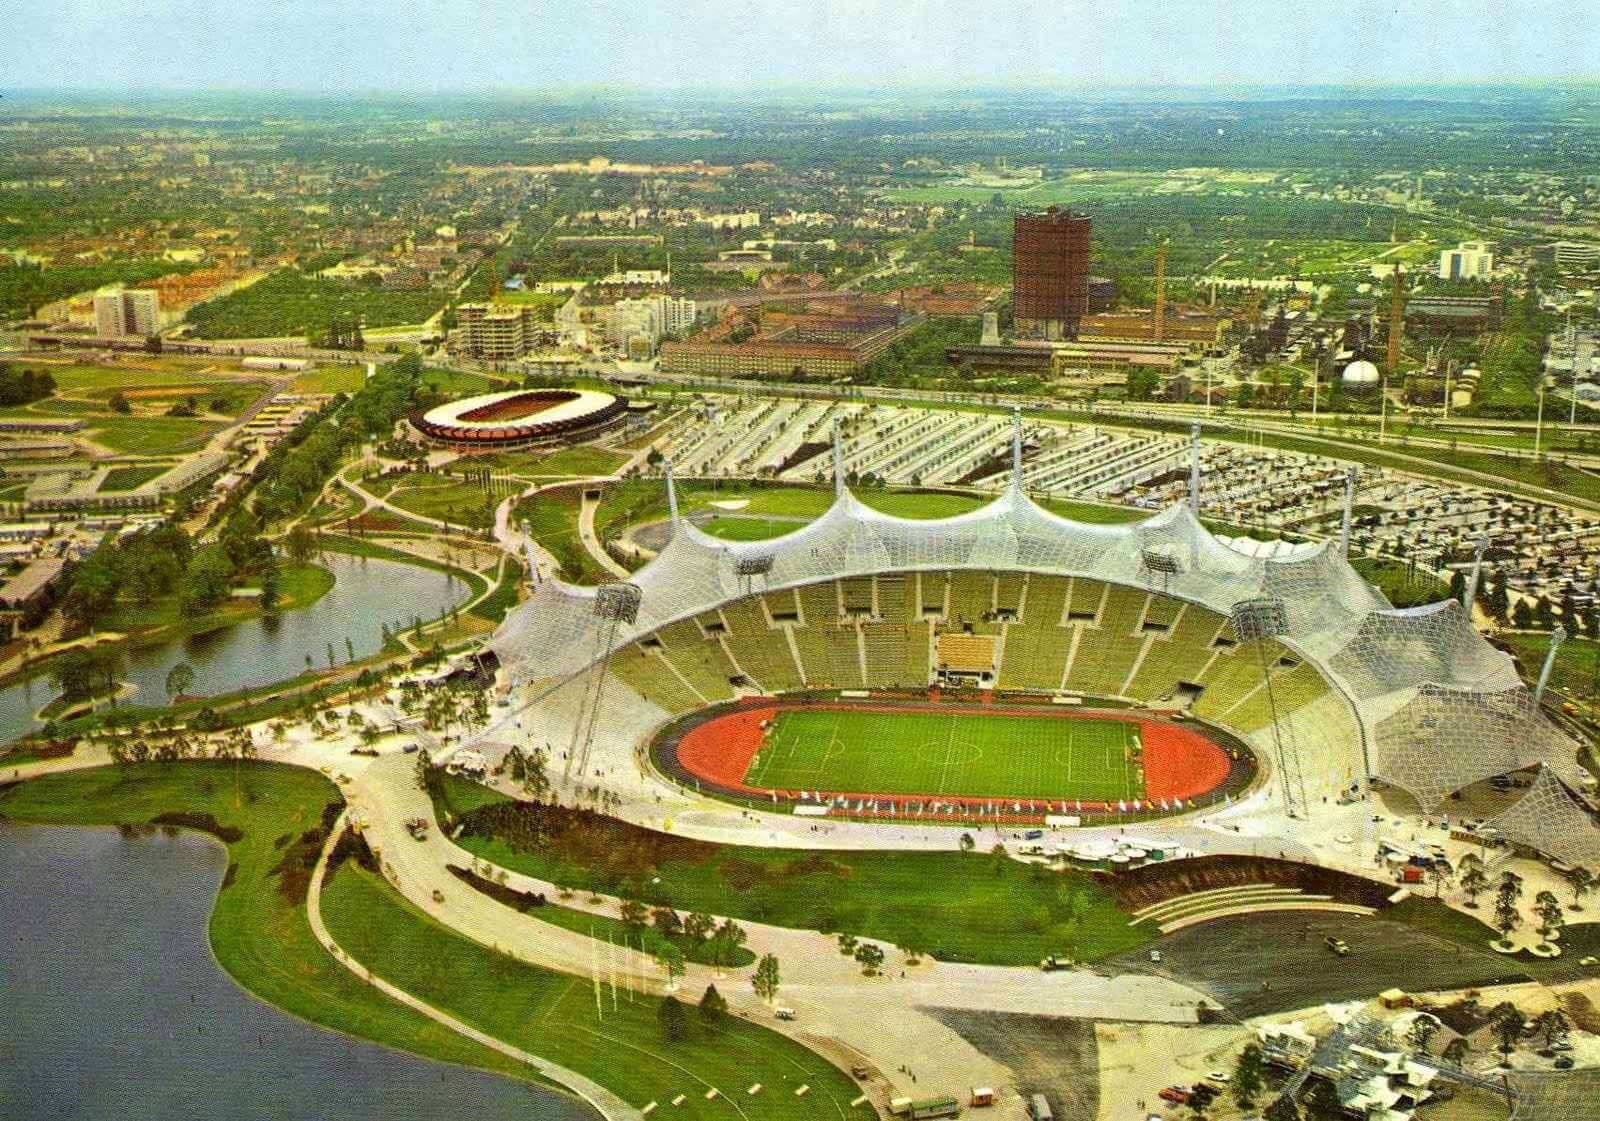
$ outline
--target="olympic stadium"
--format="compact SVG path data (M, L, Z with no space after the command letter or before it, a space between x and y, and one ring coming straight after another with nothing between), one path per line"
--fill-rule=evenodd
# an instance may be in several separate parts
M1084 525L1043 510L1017 484L977 511L936 521L890 517L856 500L836 468L835 501L824 516L785 537L753 543L713 539L671 511L672 535L664 549L627 582L586 588L544 579L488 642L517 698L518 725L570 750L583 768L595 740L612 741L671 781L710 786L768 809L840 817L917 817L940 823L990 819L1078 825L1197 813L1253 793L1291 837L1326 806L1355 800L1374 788L1417 820L1449 814L1461 792L1515 773L1520 793L1482 825L1496 840L1575 865L1600 860L1600 834L1582 798L1577 744L1542 712L1511 658L1479 635L1460 602L1397 610L1348 564L1342 540L1294 544L1215 535L1185 501L1128 526ZM1123 780L1085 773L1081 788L1049 772L1084 755L1049 747L1029 765L1026 734L1008 747L940 723L900 737L888 729L895 708L920 721L935 715L1033 720L1052 745L1074 719L1114 773L1093 727L1118 718L1142 723ZM834 723L818 734L825 747L796 755L782 730L818 704L878 717L841 738Z
M485 450L527 447L557 440L591 437L619 422L627 413L627 400L598 390L511 390L462 399L412 414L407 420L413 430L427 440L460 450Z

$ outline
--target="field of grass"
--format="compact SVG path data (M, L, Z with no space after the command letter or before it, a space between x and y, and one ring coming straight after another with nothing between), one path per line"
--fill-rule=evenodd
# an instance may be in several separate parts
M413 514L475 529L484 529L493 525L495 508L509 490L496 489L486 490L480 485L438 474L420 473L405 476L387 496L390 502Z
M1559 647L1550 682L1552 688L1577 698L1592 698L1600 695L1600 643L1573 634ZM1507 631L1499 634L1499 639L1514 650L1523 668L1525 678L1531 683L1535 681L1548 652L1549 634Z
M524 1074L519 1065L428 1020L366 986L330 957L316 941L305 918L304 891L320 840L324 808L341 800L332 782L308 770L264 763L185 762L124 768L106 767L49 776L0 792L0 812L21 821L74 825L144 824L164 812L208 814L223 826L241 829L243 837L227 845L231 876L217 897L209 926L210 942L219 963L239 984L266 1001L312 1022L427 1056L512 1074ZM301 835L317 838L307 845Z
M497 624L518 601L518 591L525 575L523 564L512 558L507 558L500 579L491 593L473 606L470 613L490 623Z
M939 795L1112 801L1143 798L1143 784L1135 757L1138 745L1137 726L1125 721L967 713L879 712L798 709L779 712L744 780L754 787L792 790L822 787L866 794Z
M481 457L477 461L497 472L529 478L609 475L621 467L628 458L622 453L586 445L575 445L547 453L503 452Z
M659 999L639 994L603 992L600 1007L587 980L522 964L456 935L410 906L378 877L347 863L325 887L322 913L335 940L376 974L486 1032L595 1079L639 1109L654 1101L671 1116L704 1121L761 1121L780 1118L870 1118L871 1107L849 1107L858 1091L848 1077L800 1045L745 1019L727 1018L717 1030L703 1025L690 1008L688 1038L668 1042L659 1023ZM801 1084L811 1087L806 1097L796 1099L794 1092ZM750 1096L745 1089L759 1081L763 1091ZM697 1002L701 993L684 992L681 999ZM682 1094L682 1105L667 1105ZM731 977L728 985L748 983Z
M364 366L350 365L320 366L297 374L291 385L291 391L298 394L320 394L353 393L364 384L366 373Z
M586 912L551 903L544 906L531 908L524 913L533 918L619 946L630 946L653 956L663 951L668 944L677 945L689 962L714 965L720 964L736 968L752 964L755 960L755 953L743 947L736 948L727 962L721 963L714 961L706 943L696 943L682 935L670 939L653 926L631 927L618 918Z
M518 503L514 514L517 519L526 522L530 533L540 546L550 553L559 566L558 578L568 582L592 584L607 580L610 576L594 559L581 541L578 529L579 495L575 489L561 489L542 493Z
M123 415L93 416L87 420L87 433L94 441L115 451L127 454L157 455L198 450L222 425L216 422L182 417Z
M1132 926L1110 896L1087 874L1054 871L980 853L843 851L809 855L755 847L711 845L635 827L610 818L511 803L483 789L456 791L476 784L448 778L446 805L478 805L458 843L481 859L577 890L592 890L661 905L801 929L850 932L929 952L944 960L1007 965L1032 965L1048 954L1067 953L1081 960L1098 959L1137 947L1150 939L1149 928ZM529 843L496 822L493 815L506 812L533 817L556 814L566 825ZM984 833L973 832L980 849L989 845Z
M308 332L324 331L336 317L357 317L369 328L421 323L440 309L447 299L442 290L387 291L362 285L305 276L296 269L282 269L257 282L221 298L197 305L186 314L199 338L305 337Z
M1397 560L1358 556L1351 559L1352 566L1369 582L1376 584L1395 607L1407 607L1440 602L1449 597L1449 586L1430 573L1420 570L1413 572L1406 563Z
M199 631L255 615L260 610L253 600L242 598L230 600L202 616L185 618L181 608L181 595L177 593L151 601L138 603L119 601L96 622L99 629L110 631L128 631L143 628L184 626L189 631ZM320 565L288 563L279 566L280 612L309 606L333 588L335 581L333 573Z
M153 465L127 466L114 468L101 483L99 488L99 492L130 491L168 472L172 468L172 463Z

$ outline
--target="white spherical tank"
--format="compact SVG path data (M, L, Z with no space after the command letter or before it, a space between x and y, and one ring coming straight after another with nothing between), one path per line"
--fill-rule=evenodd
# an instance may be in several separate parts
M1359 359L1348 364L1342 372L1341 379L1347 385L1355 384L1364 385L1376 384L1382 379L1377 367L1371 362L1364 359Z

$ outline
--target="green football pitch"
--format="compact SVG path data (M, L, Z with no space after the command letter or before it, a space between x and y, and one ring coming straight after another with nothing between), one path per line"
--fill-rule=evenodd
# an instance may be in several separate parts
M1137 723L1106 719L973 713L780 709L744 779L749 786L787 790L816 790L854 793L1110 801L1142 798L1144 786L1135 750L1140 743Z

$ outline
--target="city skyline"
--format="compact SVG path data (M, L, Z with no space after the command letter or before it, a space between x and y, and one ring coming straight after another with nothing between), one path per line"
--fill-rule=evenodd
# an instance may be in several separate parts
M7 47L0 47L0 69L13 89L223 89L454 92L608 86L626 88L902 86L955 88L970 83L1004 86L1362 85L1413 82L1493 83L1593 79L1600 54L1600 28L1567 6L1541 2L1516 5L1516 19L1487 1L1395 7L1367 0L1336 9L1292 7L1255 0L1195 4L1176 10L1135 0L1065 6L1028 2L993 11L939 0L911 4L822 2L802 10L758 0L733 7L697 0L668 9L625 7L609 0L580 9L497 0L458 5L431 1L408 5L392 19L350 0L312 6L291 0L267 10L166 1L89 3L73 0L54 9L51 20L14 20Z

